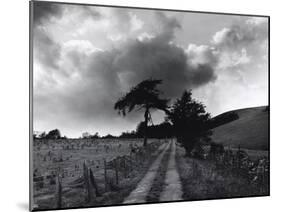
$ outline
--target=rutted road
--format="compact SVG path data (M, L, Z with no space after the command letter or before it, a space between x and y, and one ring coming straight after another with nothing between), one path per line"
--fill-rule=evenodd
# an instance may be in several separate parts
M171 143L170 141L164 148L164 149L155 160L151 166L150 167L143 179L141 180L137 186L129 195L123 202L124 204L137 203L144 203L146 202L146 198L150 190L157 172L160 165L163 157L166 152L170 146L170 142Z
M175 159L176 151L176 147L175 140L173 140L171 144L171 151L168 166L165 179L165 185L163 190L160 196L160 201L171 201L182 200L182 193L183 195L182 187L178 171L177 170L176 162Z
M170 147L170 152L167 170L166 169L165 179L164 183L159 190L160 197L158 201L169 201L182 200L182 187L179 175L177 169L175 158L176 152L176 147L175 140L170 140L166 146L162 146L163 151L159 150L160 154L159 155L152 164L144 177L139 183L136 188L129 195L123 202L124 204L137 203L145 203L148 195L153 185L153 181L154 181L165 154Z

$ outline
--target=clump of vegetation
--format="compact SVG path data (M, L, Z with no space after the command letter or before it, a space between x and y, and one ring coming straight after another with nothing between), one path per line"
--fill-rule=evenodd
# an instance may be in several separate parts
M216 198L242 197L251 196L261 196L269 194L269 174L266 160L262 159L254 163L250 161L248 163L249 166L245 165L246 161L242 160L238 155L233 155L234 159L227 161L219 157L212 160L203 160L199 159L182 157L185 151L181 148L178 148L176 159L179 172L183 187L183 199L188 200L217 199ZM261 167L266 167L264 171L261 174ZM229 163L233 163L235 161L234 165ZM237 154L241 154L238 151Z
M184 91L181 98L177 99L172 106L168 115L167 119L171 121L174 127L174 132L178 142L185 148L186 156L190 156L192 151L196 145L201 141L210 141L210 136L212 135L212 131L210 130L208 125L210 120L210 114L205 111L205 106L201 103L192 98L192 94L191 91Z
M65 139L67 137L63 136L62 138L61 133L58 129L55 129L50 131L46 134L47 133L43 132L39 134L34 134L33 137L35 139L61 139L61 138Z

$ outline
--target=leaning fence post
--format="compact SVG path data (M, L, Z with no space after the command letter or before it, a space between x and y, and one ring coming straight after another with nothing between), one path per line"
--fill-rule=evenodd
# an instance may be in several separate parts
M85 185L86 193L86 200L87 202L91 201L92 197L91 196L91 192L89 178L89 171L87 165L86 167L86 163L84 160L83 167L83 173Z
M57 203L56 201L57 208L61 208L62 204L62 190L61 181L59 175L57 177L57 188L56 186L57 199L56 197Z
M92 169L89 169L90 179L90 180L92 184L95 189L95 192L96 196L101 196L101 194L100 193L95 179L94 176Z

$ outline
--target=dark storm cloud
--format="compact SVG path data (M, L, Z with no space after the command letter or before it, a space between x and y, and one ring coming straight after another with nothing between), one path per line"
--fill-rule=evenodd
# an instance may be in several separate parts
M83 100L92 105L80 111L83 113L88 114L96 108L100 114L108 113L107 107L103 107L105 98L107 104L110 100L112 106L117 99L124 93L124 88L127 89L137 84L143 80L150 78L154 78L163 80L162 88L164 95L170 98L174 98L180 96L182 92L186 89L194 88L208 83L216 79L215 72L212 63L200 64L195 66L191 64L188 57L183 48L171 43L174 35L175 31L181 27L178 21L174 18L168 18L164 13L156 12L156 17L159 21L159 32L154 38L142 40L132 39L120 46L120 48L107 51L95 52L90 55L86 63L85 68L81 70L81 61L77 54L74 61L77 61L76 66L80 67L81 75L87 84L86 88L80 87L85 91L83 95L76 95L74 97L80 96ZM92 98L100 99L91 103Z
M54 121L65 123L68 119L75 120L76 125L80 128L86 125L85 123L94 123L98 126L103 124L108 127L111 123L116 125L117 120L123 120L113 108L115 102L131 88L143 80L150 78L154 78L164 80L161 89L166 97L174 99L179 97L185 89L197 88L215 80L216 78L213 60L205 61L195 65L191 62L192 58L186 53L186 49L174 43L174 33L182 28L176 18L166 16L164 13L158 12L154 15L158 23L157 30L153 37L145 39L131 38L122 43L116 48L100 51L94 51L88 55L79 50L79 46L63 53L71 59L71 66L77 76L77 81L72 80L69 75L64 82L60 82L63 86L58 90L51 92L47 91L43 94L35 94L35 116L41 117L44 116L51 122L47 111L51 112L52 116L57 115ZM36 46L47 55L42 55L38 54L38 58L42 64L49 68L52 63L53 68L58 67L58 61L62 59L60 52L66 51L50 39L38 33L38 42ZM141 119L142 113L131 113L125 121L132 121L135 123ZM126 20L128 24L127 14L119 17L119 19ZM65 67L60 67L61 71Z
M62 17L63 9L60 4L45 2L33 2L34 20L34 26L33 30L34 34L34 56L38 61L42 65L49 70L49 68L54 69L58 69L58 63L60 58L61 50L61 46L53 40L46 28L44 26L48 23L53 19Z
M134 85L145 79L151 78L155 78L163 80L163 90L166 96L173 98L179 96L183 90L199 86L212 81L215 77L214 68L207 64L203 65L193 66L189 63L189 59L183 48L177 46L169 43L169 40L166 41L161 38L167 34L162 34L158 37L145 41L133 41L130 43L117 55L113 65L114 69L117 70L120 76L126 76L126 82L130 85Z
M185 89L195 88L206 84L216 79L213 62L195 65L191 64L188 56L183 48L176 45L171 42L176 29L180 29L180 24L173 18L169 18L161 13L156 13L156 17L160 20L160 29L158 33L154 38L142 40L136 39L131 39L126 42L117 49L102 51L97 51L93 53L84 61L85 55L81 54L75 54L75 49L71 51L73 65L79 69L79 73L83 83L75 86L71 91L67 90L66 92L71 92L71 95L64 95L59 98L64 104L64 111L68 111L72 114L77 114L76 120L81 119L96 119L101 116L104 120L111 119L118 116L116 111L113 110L114 103L126 92L133 86L146 79L153 78L164 80L161 89L166 97L173 98L178 98ZM135 113L128 118L134 119L140 116Z
M216 74L215 76L213 67L208 64L199 64L197 68L195 70L191 75L192 83L193 86L196 87L203 85L211 81L217 80L216 79Z
M175 30L181 27L179 23L176 19L167 17L162 13L157 12L156 16L159 21L160 30L154 38L142 40L132 39L120 46L120 48L106 51L101 51L95 52L90 55L82 68L81 63L81 59L85 57L80 54L76 54L75 58L72 62L76 61L76 66L79 67L80 73L85 82L86 87L77 88L77 90L83 90L84 94L80 97L85 101L92 105L80 111L87 114L94 110L100 114L108 114L108 108L102 105L105 105L104 100L111 106L114 105L114 102L131 87L148 78L154 78L163 80L163 84L161 87L165 96L172 98L178 97L186 89L194 88L208 83L216 79L213 62L201 64L195 66L191 64L188 57L183 48L171 43ZM97 99L100 101L91 101L91 99ZM114 112L112 107L110 111Z
M77 13L79 17L80 18L84 19L90 18L97 19L101 17L101 15L95 8L87 6L82 6L64 5L58 3L42 2L34 2L34 21L35 25L41 25L54 19L58 19L62 18L63 15L66 10L70 15Z
M33 2L34 7L34 23L37 24L42 24L46 21L47 21L51 18L58 18L62 16L63 9L61 5L60 4L45 2L35 2L37 1Z

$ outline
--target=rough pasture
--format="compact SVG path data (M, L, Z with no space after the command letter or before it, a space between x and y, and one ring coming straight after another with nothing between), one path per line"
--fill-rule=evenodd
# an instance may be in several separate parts
M126 155L134 161L134 170L130 170L130 176L128 175L128 171L120 169L118 174L120 183L126 178L130 177L130 183L124 186L135 184L138 179L142 177L142 173L144 173L149 163L150 158L154 158L152 154L144 160L136 151L140 152L143 143L143 139L67 139L47 140L39 139L34 141L33 161L34 165L33 180L33 195L35 200L34 205L41 208L56 208L56 197L57 177L61 177L61 183L63 190L63 196L62 200L67 199L67 204L62 207L75 207L85 205L84 196L84 190L81 179L83 175L83 164L85 163L92 171L99 187L103 193L106 192L105 177L105 165L107 170L108 184L114 187L112 180L116 180L116 174L111 162L115 159ZM156 139L149 139L148 144L159 146L163 141ZM100 199L100 204L103 204L104 199ZM50 202L55 205L50 206Z

